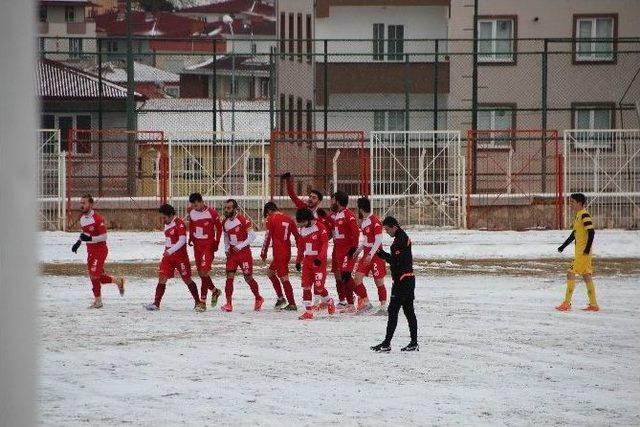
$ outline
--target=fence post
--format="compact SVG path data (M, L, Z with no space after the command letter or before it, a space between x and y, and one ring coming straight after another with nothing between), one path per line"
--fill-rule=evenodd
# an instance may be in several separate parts
M433 130L436 131L438 130L438 83L439 51L439 40L436 38L434 48L435 53L434 60L434 83L433 118ZM434 143L437 144L437 136Z
M542 145L541 149L542 161L541 169L542 177L542 187L541 189L542 193L546 193L547 183L546 185L547 171L546 163L547 145L547 139L546 130L548 125L547 121L548 107L547 103L548 89L548 80L547 82L548 74L548 39L544 38L544 47L542 57L542 70L541 77L542 81L541 108L541 113Z
M404 79L405 101L405 117L404 130L409 132L410 128L410 121L409 117L410 107L410 82L411 84L410 69L409 54L405 54L405 68Z
M126 115L127 135L127 189L130 196L135 196L136 172L137 168L136 161L136 141L134 131L136 130L135 91L134 66L132 41L132 0L126 1L126 59L127 81Z
M268 87L269 105L269 112L270 132L274 130L275 126L275 122L274 121L275 117L274 106L274 65L274 48L270 46L269 59L269 83Z
M103 147L102 140L103 118L103 75L102 52L102 39L98 39L97 44L98 56L97 60L98 64L98 93L99 91L98 100L98 196L103 196Z
M477 119L478 97L478 60L477 56L478 48L478 0L474 0L473 24L472 73L472 94L471 111L472 115L471 120L472 125L471 129L474 133L477 129ZM469 151L472 157L472 163L471 190L470 188L471 193L475 193L477 188L477 181L476 177L477 165L476 144L473 144L473 149Z
M324 39L324 74L323 78L324 83L323 92L323 120L324 132L323 136L324 163L323 176L324 182L323 186L326 192L328 188L327 176L328 166L328 160L327 156L328 148L327 138L328 124L328 105L329 101L328 80L328 40Z
M216 138L217 126L217 106L216 101L217 103L217 43L215 37L213 37L213 47L212 80L212 126L214 143Z

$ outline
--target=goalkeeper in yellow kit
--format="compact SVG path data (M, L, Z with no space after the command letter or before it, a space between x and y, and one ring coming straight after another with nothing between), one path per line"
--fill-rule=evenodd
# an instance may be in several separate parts
M595 234L592 218L585 208L586 198L584 194L579 193L575 193L570 196L570 205L575 215L573 222L572 233L567 239L558 249L559 253L563 251L565 247L575 240L575 250L574 259L567 273L567 285L564 301L555 309L561 311L569 311L571 308L571 300L576 284L576 275L581 275L585 281L589 303L583 310L586 311L598 311L599 309L596 298L595 286L592 279L592 246Z

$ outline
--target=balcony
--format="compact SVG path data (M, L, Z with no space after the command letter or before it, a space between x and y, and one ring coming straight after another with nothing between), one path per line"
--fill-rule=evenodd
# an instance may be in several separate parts
M436 91L436 64L431 62L411 62L407 69L406 63L372 62L340 62L328 64L328 73L327 78L329 94L362 93L403 93L408 89L409 93L432 94ZM449 62L442 62L437 65L437 93L449 93ZM316 73L317 101L321 104L324 91L324 81L325 63L316 63ZM405 80L408 80L408 87L405 87Z
M87 27L86 22L82 21L84 22L68 22L66 23L67 29L67 33L70 34L86 34L87 32Z
M316 18L326 18L330 16L330 8L337 6L445 6L450 7L450 0L316 0Z
M48 34L49 30L49 23L47 22L39 22L38 25L38 33L41 34Z

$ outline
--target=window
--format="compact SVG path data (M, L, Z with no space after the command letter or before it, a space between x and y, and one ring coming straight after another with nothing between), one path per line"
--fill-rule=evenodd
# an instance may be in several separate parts
M516 22L515 17L503 17L505 18L478 19L478 62L501 63L515 63L515 32Z
M295 124L294 121L294 97L290 94L288 101L288 130L289 132L293 132Z
M610 148L612 143L612 136L610 132L602 132L598 130L606 130L614 128L614 104L588 105L582 104L573 104L572 107L572 127L575 129L585 129L585 132L577 132L574 144L576 148Z
M384 60L384 24L380 23L374 23L373 26L373 60Z
M204 170L202 164L202 159L197 157L188 156L188 157L183 158L183 179L188 180L198 180L203 178L204 174Z
M285 132L286 128L286 112L285 114L286 106L286 99L284 94L280 94L280 130Z
M41 5L39 9L39 22L44 23L46 23L48 20L48 14L47 7Z
M106 47L108 52L117 52L118 50L118 43L117 41L109 40L106 43Z
M303 103L302 98L297 98L296 108L297 122L296 130L298 131L302 131L303 129L302 116L303 118Z
M38 41L38 50L40 58L43 58L43 60L46 56L46 50L45 39L43 38L39 38Z
M179 98L179 87L165 87L164 91L166 95L167 95L173 98Z
M575 44L575 56L574 60L577 62L591 62L598 61L611 62L615 61L615 48L613 39L616 37L617 31L616 27L617 21L617 15L598 15L582 16L578 15L574 17L574 38L578 39Z
M405 111L374 111L374 118L373 116L374 124L373 131L401 131L405 130L406 123L405 122Z
M284 54L286 50L286 14L283 12L281 12L280 17L280 49L281 57L284 58Z
M290 12L288 22L289 20L288 44L289 58L290 60L294 60L294 14Z
M264 159L255 157L247 157L247 177L248 181L253 182L261 182L263 179L263 175Z
M56 140L55 138L41 138L41 149L42 153L47 154L52 154L56 152L55 144ZM55 115L46 114L41 116L40 129L55 129Z
M515 106L501 106L490 109L479 110L477 113L477 126L478 130L507 130L515 128ZM488 133L477 133L478 148L508 149L512 147L513 139L510 132L492 132Z
M198 19L199 21L204 22L206 23L207 21L207 17L205 16L199 16Z
M81 57L82 53L82 39L80 38L70 38L69 41L69 47L70 57L73 58L77 58Z
M266 98L268 99L270 95L269 92L269 78L261 78L260 81L260 98Z
M307 101L306 106L306 131L309 132L313 131L313 111L312 103L311 101Z
M251 52L254 56L257 52L257 44L254 42L252 42L251 45Z
M92 150L92 142L91 125L91 116L87 115L79 115L75 117L76 121L75 127L78 129L77 136L77 140L75 146L73 147L76 154L91 154ZM82 130L86 130L86 132L82 132Z
M75 22L75 10L74 6L66 6L65 9L65 21L68 22Z
M307 62L311 62L312 60L313 47L312 42L312 24L311 15L307 14L306 17L306 46L307 58Z
M303 30L302 25L303 21L302 18L302 14L298 13L297 16L297 44L298 62L302 62L303 58L303 54L302 50L303 46Z
M404 47L404 25L388 25L388 59L397 61L403 59Z

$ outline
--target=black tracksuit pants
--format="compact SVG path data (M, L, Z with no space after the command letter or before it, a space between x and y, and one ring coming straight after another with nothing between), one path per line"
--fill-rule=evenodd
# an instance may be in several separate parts
M392 286L390 302L388 308L388 319L386 336L383 344L390 345L397 325L400 308L402 308L407 319L409 327L412 345L417 343L417 321L413 304L414 300L415 282L415 276L410 276L399 282L394 282Z

